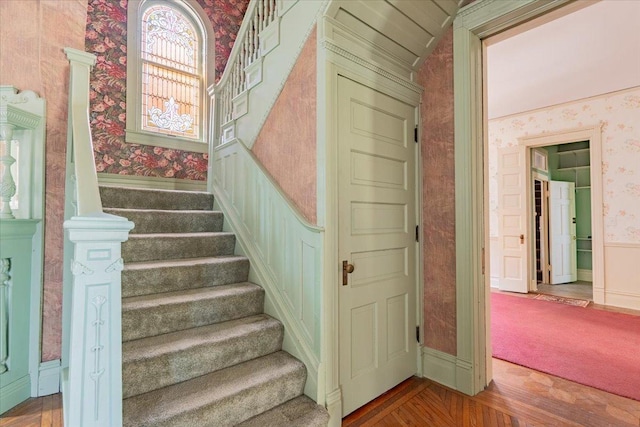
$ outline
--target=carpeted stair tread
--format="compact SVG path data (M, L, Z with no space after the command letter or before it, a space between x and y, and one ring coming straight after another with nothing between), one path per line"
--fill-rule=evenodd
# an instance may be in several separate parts
M125 398L177 383L281 350L284 329L281 323L265 314L260 314L239 319L127 342L123 344L123 394Z
M237 427L319 427L326 427L329 420L329 415L325 408L317 404L308 397L303 395L286 402L270 410L237 425Z
M201 232L199 233L169 233L147 234L132 234L127 241L122 244L122 256L125 262L137 262L166 259L208 257L233 254L235 247L235 234L228 232Z
M132 297L123 299L122 306L122 330L123 342L216 323L258 314L263 312L264 291L260 286L247 282L235 284Z
M139 427L153 426L158 427L184 427L188 426L215 427L235 425L301 395L306 377L306 369L302 363L287 353L280 351L180 383L123 400L124 426Z
M105 212L111 214L124 217L135 223L135 227L130 234L167 233L204 232L213 232L222 231L223 219L223 214L218 211L192 210L171 210L137 209L105 208Z
M213 205L213 194L205 192L170 190L145 189L120 187L100 186L100 193L103 206L107 208L152 209L181 210L211 210Z
M245 256L225 255L216 257L190 258L126 263L122 275L122 296L127 297L175 291L182 289L191 289L209 286L217 286L247 281L249 269L249 261Z

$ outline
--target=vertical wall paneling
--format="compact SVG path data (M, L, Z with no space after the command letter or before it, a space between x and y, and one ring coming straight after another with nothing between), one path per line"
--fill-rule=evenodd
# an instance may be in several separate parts
M321 350L320 344L321 308L321 258L324 233L322 229L310 224L299 214L240 140L232 140L216 148L212 154L215 166L213 181L213 188L217 201L224 212L227 223L236 234L241 249L251 260L251 278L264 288L266 293L266 311L280 319L285 326L285 337L284 348L304 362L308 370L308 378L305 392L313 398L318 398L319 371Z

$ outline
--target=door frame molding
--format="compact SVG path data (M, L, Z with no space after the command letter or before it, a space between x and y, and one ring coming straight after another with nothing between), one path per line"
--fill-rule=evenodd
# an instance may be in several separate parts
M338 169L337 86L340 75L414 106L418 112L423 89L421 86L397 77L378 65L353 53L358 51L354 41L341 41L342 45L338 46L332 36L334 29L330 19L323 17L318 24L317 86L317 138L318 226L324 227L325 233L322 300L323 304L323 318L322 327L323 351L325 403L330 416L329 426L340 426L342 417L342 399L339 375L339 305L338 296L341 265L339 265L338 248L339 235L338 226ZM417 245L416 279L418 312L416 321L419 325L423 325L422 301L423 297L422 242ZM420 201L422 190L422 175L420 169L416 169L416 212L418 224L422 224L422 211ZM416 357L416 369L420 372L421 342ZM421 166L419 154L416 163L416 168Z
M605 287L604 242L603 190L602 175L602 124L588 126L522 137L518 138L518 143L526 147L526 164L531 165L531 153L533 148L549 146L582 141L589 141L591 193L592 252L593 292L594 304L604 304ZM531 213L532 195L531 191L532 179L530 165L526 175L526 195L527 211ZM526 215L527 221L526 227L530 233L533 228L533 223L531 215ZM527 249L529 262L531 262L533 255L530 244Z
M487 148L487 131L483 124L487 121L483 82L482 39L544 14L569 2L569 0L479 0L460 10L454 22L454 138L455 166L456 286L457 351L456 366L456 389L471 395L481 392L491 379L490 364L491 357L489 329L487 323L489 287L489 275L483 272L483 259L490 259L483 251L489 247L488 216L488 207L484 202L488 181L483 158Z

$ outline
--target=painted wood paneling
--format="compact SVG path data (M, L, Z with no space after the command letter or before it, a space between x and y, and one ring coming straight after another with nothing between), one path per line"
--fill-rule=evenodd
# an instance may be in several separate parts
M318 373L321 355L321 274L323 230L308 223L297 211L269 175L251 153L240 141L234 140L216 148L212 154L214 163L213 187L217 202L225 214L226 221L235 232L242 251L250 258L252 264L250 279L261 285L266 291L266 312L280 319L285 325L285 349L304 362L308 369L307 392L312 397L317 397Z
M595 300L595 294L599 293L604 295L604 304L619 307L640 310L640 265L638 261L640 258L640 244L634 243L610 243L605 245L605 286L602 290L594 287L593 291Z

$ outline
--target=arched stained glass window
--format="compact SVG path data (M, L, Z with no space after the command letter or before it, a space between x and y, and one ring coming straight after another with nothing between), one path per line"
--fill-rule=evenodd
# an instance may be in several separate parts
M200 105L202 70L200 55L200 44L199 33L191 20L177 9L161 4L154 4L145 10L142 17L140 50L141 56L141 122L143 130L198 140L200 136Z

